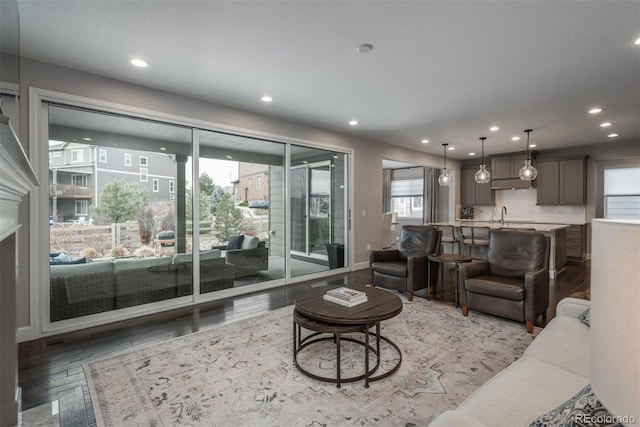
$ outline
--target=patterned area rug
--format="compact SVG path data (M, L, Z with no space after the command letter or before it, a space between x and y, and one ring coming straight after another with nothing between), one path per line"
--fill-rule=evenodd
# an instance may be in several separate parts
M403 301L403 311L398 317L382 322L382 335L391 338L402 350L402 362L399 370L387 378L374 382L366 389L362 381L347 383L338 389L335 384L314 380L300 373L292 363L292 307L286 307L254 318L220 326L84 366L99 426L317 426L369 425L398 426L425 425L442 411L454 408L476 389L498 372L520 357L533 338L523 325L471 312L467 318L449 305L415 298L413 302ZM306 348L299 356L299 363L312 372L335 377L335 346L328 342ZM363 346L343 341L341 362L343 377L359 375L363 372ZM381 347L381 365L376 375L395 365L397 356L387 344Z

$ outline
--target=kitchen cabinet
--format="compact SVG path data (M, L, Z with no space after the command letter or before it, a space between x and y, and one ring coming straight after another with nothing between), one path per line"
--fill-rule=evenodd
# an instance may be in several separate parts
M584 255L586 252L586 225L572 225L567 229L566 242L566 255L573 260L582 261L584 260Z
M519 179L519 171L524 165L528 155L525 153L516 153L518 154L502 155L491 157L491 164L492 178L491 187L494 189L505 189L512 188L516 189L528 188L536 186L536 180L532 181L524 181ZM530 156L532 163L538 153L535 151L531 151Z
M471 169L470 167L466 169L462 169L461 180L461 200L462 206L494 205L494 198L490 183L484 184L479 184L475 182L475 174L478 168ZM491 172L490 168L487 169Z
M581 205L585 204L586 196L586 157L582 158L562 160L546 160L537 162L536 167L538 169L537 186L537 205Z

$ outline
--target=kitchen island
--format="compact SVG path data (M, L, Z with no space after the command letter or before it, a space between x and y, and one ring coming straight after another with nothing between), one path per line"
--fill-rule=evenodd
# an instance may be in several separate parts
M491 229L532 229L545 235L550 237L550 251L549 274L550 278L553 279L564 270L566 262L566 231L570 224L556 224L534 223L507 221L503 223L499 222L482 221L460 220L455 221L431 223L428 225L439 226L453 226L456 230L456 234L459 235L459 229L461 226L472 227L488 227Z

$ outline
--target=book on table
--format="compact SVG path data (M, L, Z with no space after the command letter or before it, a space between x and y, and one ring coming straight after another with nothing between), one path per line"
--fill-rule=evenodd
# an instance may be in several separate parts
M353 306L367 301L367 296L365 292L359 291L349 288L344 287L340 287L326 292L324 299L330 301L347 306Z

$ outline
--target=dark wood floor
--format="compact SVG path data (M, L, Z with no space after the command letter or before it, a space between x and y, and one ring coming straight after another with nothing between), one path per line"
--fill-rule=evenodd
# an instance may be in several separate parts
M22 409L24 410L59 400L61 425L92 426L96 424L82 364L129 351L138 346L144 346L191 333L212 325L236 321L261 314L292 304L297 294L312 287L332 285L349 285L369 282L369 270L360 270L354 272L203 304L199 306L171 311L84 330L22 343L19 347L19 384L22 388ZM550 282L550 303L547 315L548 320L553 319L558 301L578 291L584 291L590 284L589 275L590 263L568 263L566 270L555 280ZM451 291L455 272L445 273L445 291ZM453 304L453 293L445 292L442 303ZM420 292L416 298L422 297Z

